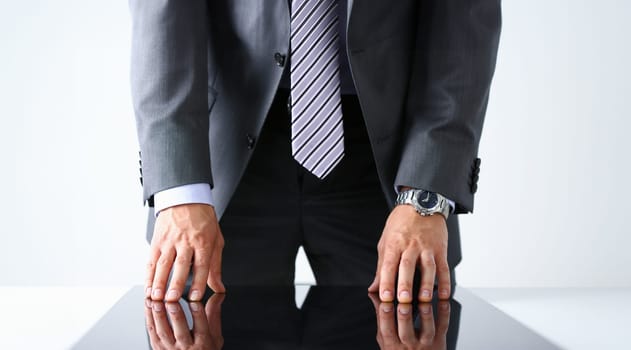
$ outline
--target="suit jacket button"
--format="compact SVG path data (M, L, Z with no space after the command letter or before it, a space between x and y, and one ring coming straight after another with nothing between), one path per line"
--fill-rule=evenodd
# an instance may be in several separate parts
M254 138L251 134L247 134L247 145L249 150L253 149L256 141L255 136Z
M278 52L277 51L274 55L274 60L275 58L276 64L280 67L284 67L285 63L286 56Z

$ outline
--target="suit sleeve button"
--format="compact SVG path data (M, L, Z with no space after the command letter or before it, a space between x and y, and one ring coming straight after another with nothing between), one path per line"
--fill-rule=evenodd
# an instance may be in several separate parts
M248 149L252 150L254 147L256 140L251 134L247 134L247 145Z
M276 62L276 64L280 67L284 67L286 58L286 55L277 52L274 54L274 58Z

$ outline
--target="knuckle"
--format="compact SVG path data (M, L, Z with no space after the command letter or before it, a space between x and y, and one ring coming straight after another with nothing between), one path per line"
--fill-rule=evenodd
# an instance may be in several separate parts
M413 239L407 242L406 243L407 249L414 251L421 251L423 246L423 242L418 239Z
M421 261L424 266L431 267L435 267L436 265L436 263L433 254L427 252L423 252L421 255Z
M442 260L440 260L437 264L437 270L443 273L448 274L450 273L450 269L448 264L446 261Z
M210 255L205 252L198 252L194 260L193 266L196 267L204 267L209 265L210 263Z
M157 335L158 333L159 338L164 339L168 339L168 333L167 335L166 331L162 330L158 330Z
M190 265L190 263L191 261L189 256L187 255L178 255L175 260L175 264L180 265Z
M400 263L403 266L409 267L415 265L416 261L415 259L412 259L408 257L402 257Z
M396 251L400 250L400 247L404 245L404 242L399 238L395 238L387 241L384 245L384 249L387 251Z
M436 266L434 260L432 259L422 259L422 266L427 269L427 268L431 269L435 269Z
M395 268L398 264L398 262L394 259L387 259L389 258L383 260L382 269L386 269L387 270Z
M199 261L193 264L193 268L197 271L199 271L202 269L208 269L210 265L208 261L206 260L202 261Z
M420 343L423 345L428 346L433 344L434 336L434 332L432 331L428 331L420 337Z
M158 265L162 266L167 265L170 261L171 260L164 256L162 256L158 261Z

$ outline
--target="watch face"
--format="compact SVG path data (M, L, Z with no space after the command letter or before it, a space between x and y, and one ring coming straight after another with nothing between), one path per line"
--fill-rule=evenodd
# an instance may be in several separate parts
M419 205L423 208L427 209L431 209L435 208L438 204L438 198L437 194L432 192L427 191L423 191L418 194L417 201Z

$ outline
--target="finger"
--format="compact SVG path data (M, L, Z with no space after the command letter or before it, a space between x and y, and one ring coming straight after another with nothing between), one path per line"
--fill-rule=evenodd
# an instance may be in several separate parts
M430 302L432 298L432 293L434 285L436 268L436 264L434 259L434 255L428 250L424 250L421 254L420 263L421 261L421 287L419 293L419 300L423 302Z
M150 250L149 262L147 264L146 272L145 293L145 297L151 297L152 286L156 270L157 262L160 256L160 251L152 246Z
M157 262L156 273L155 273L152 285L152 291L151 298L154 300L162 300L164 297L164 293L173 262L175 255L175 249L171 248L162 251L160 256Z
M375 293L379 291L379 286L380 278L379 278L382 262L382 258L381 249L378 248L378 258L376 271L374 280L368 288L368 292Z
M210 264L210 251L205 249L198 249L194 251L193 260L193 274L191 287L189 295L189 301L200 301L202 298L206 289L206 284L208 279Z
M407 303L405 304L399 304L397 313L398 335L401 343L411 348L412 348L416 341L416 338L412 320L412 304Z
M431 345L433 342L435 334L435 329L434 320L431 303L423 303L419 305L421 321L421 326L420 343L423 345Z
M411 249L406 249L402 254L398 269L398 286L397 284L398 301L402 303L412 303L412 288L414 275L419 257L418 251Z
M394 304L390 302L383 302L379 307L379 313L378 320L379 330L383 343L386 348L397 345L400 343L396 329L393 312L394 308Z
M185 287L187 277L190 269L193 252L191 248L187 247L178 250L173 266L173 271L168 291L166 295L166 300L172 302L176 302L181 296Z
M450 271L449 266L447 262L446 256L445 256L437 260L438 288L439 298L444 300L450 298L451 292L451 284Z
M206 312L208 323L211 340L217 349L221 349L224 343L224 339L222 334L221 313L221 306L225 298L225 294L214 294L209 300L206 305Z
M223 302L225 298L225 294L213 294L206 304L206 313L207 321L210 326L211 331L212 335L221 334L221 307Z
M152 301L148 299L146 300L145 317L147 331L152 349L158 349L160 343L159 338L157 334L154 320L153 316L152 305Z
M451 306L449 301L441 300L438 303L438 316L436 330L436 337L446 337L449 328L450 318L450 310Z
M161 343L171 345L175 343L175 339L170 325L169 324L165 311L165 304L161 301L152 301L152 312L155 323L156 332Z
M399 264L399 256L398 252L391 250L384 253L384 258L380 273L380 283L379 287L381 300L385 302L389 302L393 301L394 297L394 282L396 274Z
M168 312L172 327L175 340L182 345L188 345L192 344L192 339L184 313L179 303L177 302L167 302L165 305L167 312Z
M193 323L193 339L195 343L202 342L207 342L210 337L210 333L209 329L208 320L204 311L203 305L199 302L189 302L189 308L191 312Z
M379 288L379 269L378 267L373 281L368 288L368 292L373 293L378 292Z
M210 272L208 276L208 284L215 293L225 293L225 286L223 285L221 272L222 266L222 253L224 245L224 240L222 236L220 230L212 250L212 254L210 258Z

